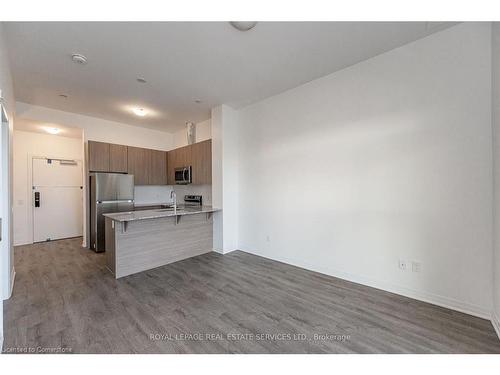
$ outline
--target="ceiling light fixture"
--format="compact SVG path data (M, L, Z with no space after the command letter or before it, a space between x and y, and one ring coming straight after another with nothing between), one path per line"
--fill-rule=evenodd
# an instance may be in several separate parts
M145 83L147 82L144 78L140 77L139 77L135 80L137 80L137 82L141 83Z
M45 130L49 133L55 135L59 133L60 131L60 129L52 127L46 127Z
M246 31L248 31L255 27L257 23L256 21L231 21L230 24L232 26L236 29L243 32Z
M87 63L87 59L84 55L75 53L71 55L72 61L78 64L84 65Z
M132 111L138 116L142 117L146 116L147 113L144 108L133 108Z
M64 94L59 94L58 96L62 98L67 99L68 97L68 95Z
M197 100L196 98L195 103L198 104L202 103L202 101L198 99Z

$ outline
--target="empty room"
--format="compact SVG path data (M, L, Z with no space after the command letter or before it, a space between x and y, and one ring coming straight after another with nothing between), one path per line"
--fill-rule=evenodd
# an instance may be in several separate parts
M234 18L160 20L68 18L0 20L1 166L1 346L6 358L35 354L416 354L500 354L500 22L490 21L425 20L283 20L229 21Z

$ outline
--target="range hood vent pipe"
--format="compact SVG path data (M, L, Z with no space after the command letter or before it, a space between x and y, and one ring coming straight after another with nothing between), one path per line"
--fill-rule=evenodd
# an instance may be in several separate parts
M187 137L187 141L188 145L195 143L196 139L196 125L192 122L186 122Z

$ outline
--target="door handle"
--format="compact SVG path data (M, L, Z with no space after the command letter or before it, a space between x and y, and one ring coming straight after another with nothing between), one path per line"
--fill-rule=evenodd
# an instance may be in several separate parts
M35 207L40 207L40 192L35 192Z

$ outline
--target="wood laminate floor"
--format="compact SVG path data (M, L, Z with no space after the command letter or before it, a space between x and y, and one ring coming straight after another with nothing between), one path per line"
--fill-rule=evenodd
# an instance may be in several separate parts
M500 343L489 321L393 294L305 270L238 251L225 255L210 253L117 280L105 268L104 255L81 248L81 239L66 240L19 247L15 248L16 281L13 296L4 303L4 352L59 352L63 350L78 353L500 353Z

